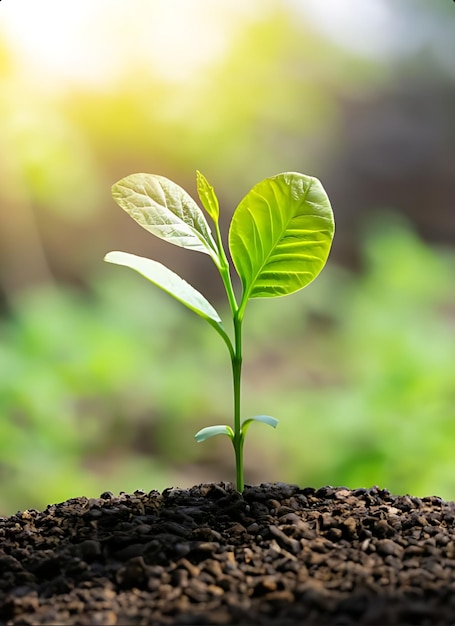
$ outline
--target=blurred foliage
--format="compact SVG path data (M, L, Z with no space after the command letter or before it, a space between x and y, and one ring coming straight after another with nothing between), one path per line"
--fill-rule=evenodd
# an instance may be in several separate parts
M109 191L114 181L137 170L164 174L194 192L196 168L204 172L218 189L224 205L233 207L256 181L281 171L302 171L313 175L321 169L324 154L338 125L340 91L361 84L365 89L385 79L381 65L334 46L279 4L270 1L254 20L239 20L231 30L226 51L187 81L167 81L158 75L148 58L136 59L134 66L121 65L115 79L94 88L74 83L59 91L55 86L30 79L30 72L14 64L14 58L0 65L4 85L0 97L0 133L5 148L0 161L0 204L7 209L0 212L0 292L8 302L18 289L55 279L86 284L105 252L121 234L141 248L150 244L114 210ZM84 239L83 252L79 244Z
M116 208L110 197L110 185L131 172L146 171L164 174L195 194L194 170L202 170L219 193L225 227L237 202L258 179L292 169L321 177L332 201L338 226L332 258L318 281L295 299L252 303L245 321L245 416L268 412L281 420L276 433L256 427L245 448L246 481L285 480L314 485L330 483L358 487L377 483L396 492L431 493L454 499L454 326L453 252L426 246L422 240L454 244L453 182L455 174L454 78L455 4L449 0L398 0L372 3L378 22L372 29L370 2L360 11L325 13L318 25L311 10L324 4L307 0L208 3L196 22L214 30L204 35L223 39L224 53L208 56L198 70L171 80L165 71L175 43L174 67L184 63L191 51L179 38L197 48L200 31L187 16L189 3L202 7L203 0L185 0L186 11L172 13L174 29L157 33L159 11L177 0L131 0L128 12L107 2L81 2L70 9L73 22L86 10L83 58L81 41L65 31L69 8L44 0L25 24L36 47L25 61L0 29L0 362L0 514L82 494L94 497L103 491L146 489L233 478L233 454L228 440L197 446L192 434L205 425L229 419L231 412L230 366L219 337L137 277L100 267L106 250L118 248L162 260L214 300L222 295L215 274L206 273L197 254L190 258L155 242ZM53 60L66 59L69 68L47 74L40 66L41 46ZM144 41L167 40L167 52L152 58ZM381 209L384 205L409 216L409 225ZM112 61L102 78L92 80L104 57ZM16 10L17 4L2 2L0 13ZM86 59L72 78L74 58Z
M257 427L246 448L247 481L284 480L304 485L343 484L352 487L380 485L394 491L423 495L433 493L449 498L454 494L455 399L453 365L455 338L455 302L452 290L455 255L430 249L405 225L393 219L376 223L365 239L366 270L359 277L329 264L318 280L293 301L282 299L253 303L245 319L245 361L244 415L266 412L280 418L279 428L273 434ZM231 395L228 359L220 338L196 318L138 277L105 271L94 281L90 296L69 290L35 289L17 299L14 317L0 325L0 367L3 374L0 398L1 511L10 513L17 507L43 506L50 501L81 495L95 496L103 490L152 489L174 484L189 485L195 481L233 478L233 451L222 442L197 446L192 436L202 426L231 417Z
M343 286L327 292L322 311L335 311L336 330L332 338L340 378L337 385L330 385L322 392L309 388L300 411L310 416L306 422L310 432L300 440L309 457L301 450L298 462L290 465L290 472L301 481L319 482L342 483L349 486L379 484L397 492L408 492L420 495L436 493L449 499L454 497L452 442L454 438L455 399L453 381L453 367L455 330L453 280L455 261L453 254L438 254L421 244L414 234L400 226L394 227L391 221L376 233L368 237L365 245L367 269L359 280L341 278ZM297 419L299 397L295 405L285 412L290 419L283 419L284 428L290 429ZM321 466L315 471L315 465L322 456Z

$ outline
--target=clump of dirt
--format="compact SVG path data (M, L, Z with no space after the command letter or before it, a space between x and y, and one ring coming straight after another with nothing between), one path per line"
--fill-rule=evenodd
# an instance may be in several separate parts
M229 484L204 484L193 488L114 495L108 492L96 499L78 498L47 507L42 513L32 509L0 520L0 624L10 626L45 625L184 625L223 624L271 626L375 625L380 626L417 624L434 626L455 624L455 503L432 497L393 496L387 490L325 487L317 490L278 483L247 487L242 495Z

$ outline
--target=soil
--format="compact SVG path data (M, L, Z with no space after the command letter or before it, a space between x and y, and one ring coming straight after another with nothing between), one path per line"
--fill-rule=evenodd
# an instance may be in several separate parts
M247 487L242 495L227 483L199 485L190 489L167 489L162 493L102 494L99 499L76 498L47 507L45 511L28 510L0 520L0 624L10 626L41 625L193 625L222 624L273 626L378 625L455 625L455 502L446 502L436 497L393 496L387 490L325 487L317 490L279 483Z

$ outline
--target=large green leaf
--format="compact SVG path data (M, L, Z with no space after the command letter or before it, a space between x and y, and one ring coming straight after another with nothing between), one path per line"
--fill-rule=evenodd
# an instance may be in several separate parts
M325 264L330 250L334 232L334 221L329 199L318 179L298 173L283 173L260 182L244 197L234 213L229 232L229 245L233 261L243 285L242 309L249 298L283 296L294 292L308 285L319 273Z
M225 332L222 327L221 318L211 304L206 300L204 296L179 276L160 263L150 259L119 251L114 251L108 253L105 257L105 261L115 264L128 267L136 271L202 317L210 323L224 336Z
M156 175L140 173L128 176L112 186L112 195L116 202L137 222L144 228L158 237L178 246L209 254L218 266L218 252L209 227L202 211L188 193L178 185L165 177Z

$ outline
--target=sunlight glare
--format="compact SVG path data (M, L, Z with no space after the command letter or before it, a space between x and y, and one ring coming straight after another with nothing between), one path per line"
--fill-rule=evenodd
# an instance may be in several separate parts
M32 79L44 78L55 82L56 87L69 82L86 82L103 85L138 64L143 67L150 63L153 73L163 80L184 81L193 78L196 73L221 55L225 51L232 33L240 19L247 19L259 5L257 0L250 2L248 8L242 7L243 3L220 0L215 4L210 0L133 0L128 3L112 0L81 0L75 4L58 0L4 0L0 5L0 32Z

